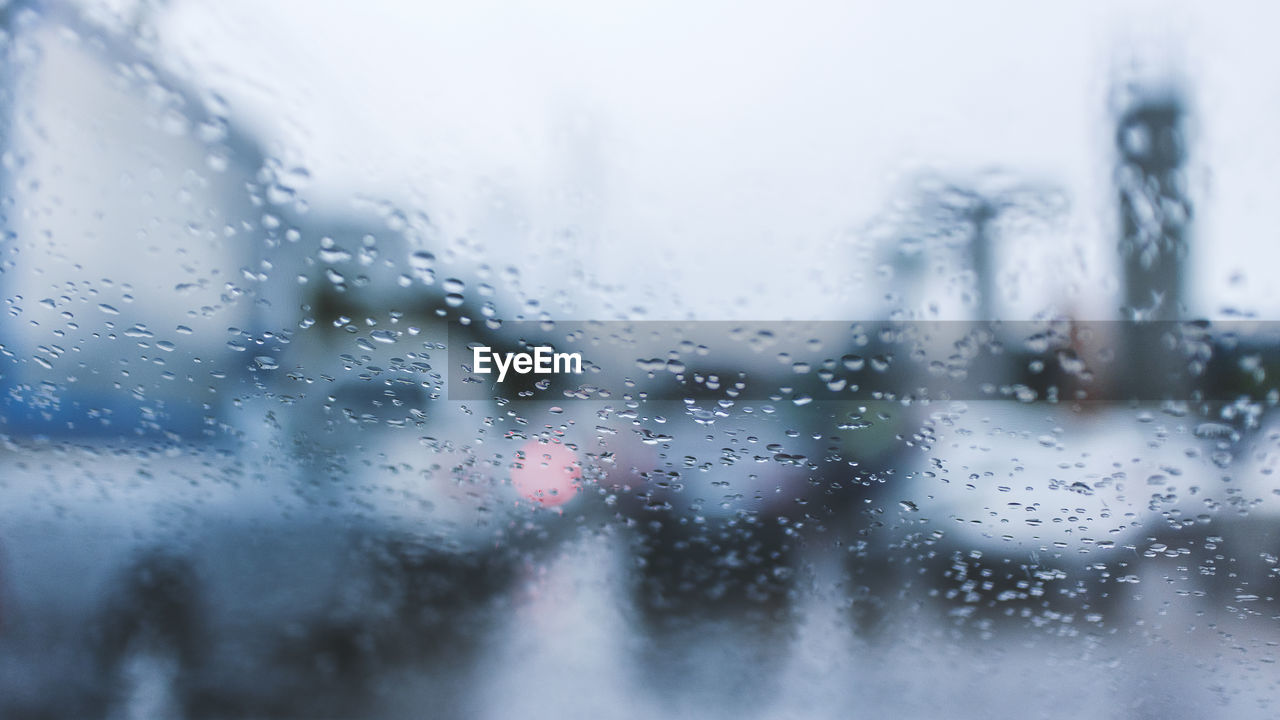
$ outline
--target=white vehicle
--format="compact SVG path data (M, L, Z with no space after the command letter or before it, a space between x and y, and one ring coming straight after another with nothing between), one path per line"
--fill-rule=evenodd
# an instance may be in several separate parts
M1099 622L1125 600L1127 582L1138 582L1145 555L1160 542L1223 471L1215 459L1213 442L1196 431L1201 422L1182 413L1166 414L1157 406L1085 408L1005 401L954 402L930 414L928 463L899 488L905 504L899 512L901 565L909 575L911 566L933 568L934 595L949 603L957 615L1013 616L1047 622L1086 618Z

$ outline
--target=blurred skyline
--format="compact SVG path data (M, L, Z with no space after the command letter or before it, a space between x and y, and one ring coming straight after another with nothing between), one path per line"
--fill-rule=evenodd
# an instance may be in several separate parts
M1033 243L1067 263L1010 255L1025 294L997 306L1001 317L1021 320L1051 306L1092 319L1115 318L1117 307L1112 127L1125 84L1180 86L1190 100L1188 183L1197 211L1188 301L1192 317L1223 317L1229 310L1280 318L1280 299L1253 261L1272 257L1267 200L1276 189L1269 159L1280 153L1264 118L1280 115L1280 91L1270 88L1276 51L1268 33L1280 11L1265 3L1210 8L1192 3L1092 3L1047 7L985 2L957 8L945 3L865 4L814 3L783 11L761 4L654 5L605 10L585 4L371 4L354 14L332 5L168 4L154 16L158 60L227 99L230 115L260 132L271 155L309 170L311 206L349 204L353 196L384 200L428 214L444 237L465 236L496 254L526 254L532 294L548 297L575 275L622 291L652 319L847 319L876 313L878 306L855 287L874 278L877 262L858 262L859 235L922 171L965 177L992 169L1063 188L1072 208L1062 223L1009 243ZM601 312L601 298L576 297L569 307L584 317Z

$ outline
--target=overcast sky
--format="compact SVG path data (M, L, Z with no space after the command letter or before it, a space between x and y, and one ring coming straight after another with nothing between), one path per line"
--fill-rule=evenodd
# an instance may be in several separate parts
M579 314L641 305L650 316L848 318L876 307L878 257L850 249L916 173L929 170L959 176L989 168L1063 189L1073 205L1059 226L1005 239L1010 298L999 308L1005 316L1023 317L1050 306L1102 318L1116 313L1110 98L1117 77L1184 78L1193 104L1191 182L1199 213L1192 280L1192 313L1217 317L1227 307L1280 317L1280 296L1266 272L1276 254L1271 210L1280 141L1272 130L1280 107L1275 34L1280 7L1264 4L979 2L837 3L630 3L552 2L364 3L227 1L218 3L173 2L155 18L164 62L227 98L232 116L254 128L286 163L307 167L313 180L306 191L314 206L349 207L354 196L384 198L431 215L448 235L468 235L494 267L516 263L549 298L575 270L610 289L573 295Z

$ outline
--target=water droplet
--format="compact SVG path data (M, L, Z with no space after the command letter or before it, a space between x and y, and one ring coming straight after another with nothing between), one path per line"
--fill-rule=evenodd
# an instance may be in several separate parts
M1201 423L1196 426L1196 437L1203 439L1230 439L1234 442L1238 437L1231 425L1227 425L1220 423Z
M1232 427L1221 423L1208 422L1197 425L1194 431L1195 436L1202 439L1227 439L1234 441L1238 439L1238 435Z
M328 264L332 264L349 261L352 257L350 252L338 246L323 248L319 251L319 258L324 262Z

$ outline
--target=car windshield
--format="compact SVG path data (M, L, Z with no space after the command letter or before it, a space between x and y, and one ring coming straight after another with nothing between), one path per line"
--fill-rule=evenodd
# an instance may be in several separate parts
M1271 239L1275 41L1280 11L1266 4L863 4L493 2L336 4L125 0L0 0L0 716L53 718L788 717L1274 717L1280 697L1274 665L1280 636L1280 422L1280 298L1266 273L1280 253Z

